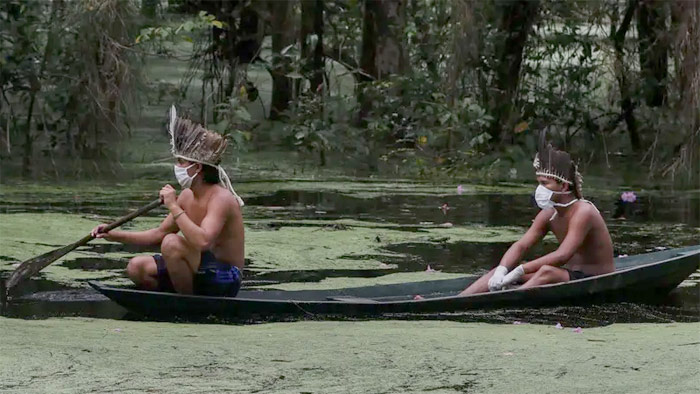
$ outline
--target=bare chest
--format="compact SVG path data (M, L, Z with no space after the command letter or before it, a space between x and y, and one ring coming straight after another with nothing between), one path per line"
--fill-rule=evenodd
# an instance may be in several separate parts
M182 207L188 216L195 224L200 225L207 213L207 206L206 202L193 200L185 202Z
M569 224L569 219L565 217L556 217L555 219L549 222L550 229L560 243L564 240L568 232Z

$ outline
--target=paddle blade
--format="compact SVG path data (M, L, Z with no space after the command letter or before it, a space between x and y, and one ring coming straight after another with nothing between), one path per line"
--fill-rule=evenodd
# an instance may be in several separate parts
M76 248L76 243L59 248L22 262L18 268L14 271L6 283L6 291L8 292L18 283L25 279L30 277Z

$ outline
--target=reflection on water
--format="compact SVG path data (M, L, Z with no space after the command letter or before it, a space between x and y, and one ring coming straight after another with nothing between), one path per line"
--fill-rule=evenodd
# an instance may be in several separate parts
M295 190L281 190L270 194L246 198L246 216L258 218L297 219L334 219L345 218L406 224L425 222L441 223L447 221L457 224L477 223L491 225L528 225L530 220L538 212L531 196L524 194L510 194L488 193L457 195L383 195L370 197L356 196L351 193ZM700 226L700 193L675 193L664 195L638 195L636 202L624 209L626 220L636 223L669 223L684 224L694 227ZM125 212L152 201L152 195L140 193L133 195L116 194L113 198L104 198L93 202L86 198L76 201L69 198L37 204L31 202L31 196L27 196L28 201L14 202L0 201L0 213L27 212L87 213L111 217L121 216ZM586 198L595 203L607 218L612 218L618 209L618 196L603 196L587 195ZM160 216L165 212L156 210L145 215L149 216ZM445 215L440 208L446 203L449 209Z
M483 194L458 196L414 195L388 195L364 198L338 192L279 191L271 195L247 198L246 219L316 219L331 220L344 218L401 224L438 223L450 222L456 225L474 224L528 226L537 212L528 195ZM442 319L502 323L522 322L586 327L621 322L647 322L700 321L700 285L676 288L667 298L651 304L625 303L604 305L531 309L513 309L425 315L391 315L384 318L421 319ZM423 271L429 263L432 268L453 273L482 274L496 264L508 247L507 243L434 242L430 243L400 243L388 246L388 250L408 257L371 256L392 265L390 269L368 270L335 270L256 272L254 260L246 274L246 285L285 282L312 282L334 277L355 277L370 278L397 272ZM697 193L663 198L639 196L636 204L625 212L626 220L609 219L616 208L616 199L611 197L591 198L607 219L617 254L635 254L650 251L657 247L675 247L698 244L696 227L700 225L700 198ZM80 316L122 318L133 318L120 307L88 288L69 288L43 279L32 279L19 286L13 297L1 312L6 316L29 318L42 318L50 316ZM115 216L151 200L143 199L119 203L57 202L43 206L39 211L79 212ZM82 270L111 270L124 268L125 262L121 259L106 259L79 257L62 263L65 267ZM86 247L93 252L151 253L155 249L131 246L99 244ZM545 243L532 250L527 259L555 250L555 243ZM0 210L7 212L28 211L29 204L0 205Z
M282 190L269 195L250 198L245 201L249 206L274 207L266 212L269 216L280 218L308 218L312 217L329 219L350 218L406 224L425 222L441 223L447 221L457 224L479 223L491 225L528 225L531 218L535 216L538 210L529 195L517 194L512 195L491 193L441 196L427 195L390 195L368 198L360 198L341 193L297 191ZM700 195L680 194L662 197L640 197L627 211L626 217L629 221L642 223L657 222L686 224L695 227L700 226ZM617 207L618 197L604 197L586 196L608 217L612 217ZM446 202L449 208L446 214L440 209Z

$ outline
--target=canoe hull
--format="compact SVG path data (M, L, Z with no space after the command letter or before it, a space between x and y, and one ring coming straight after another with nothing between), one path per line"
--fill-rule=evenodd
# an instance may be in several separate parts
M696 246L616 259L616 272L580 280L522 290L515 290L478 294L466 297L455 297L457 293L474 281L473 277L444 280L332 290L282 291L241 291L236 298L194 296L110 287L90 282L94 288L131 312L150 317L179 318L189 319L207 317L228 318L265 317L283 315L313 315L317 314L350 316L373 315L392 313L423 313L448 312L505 307L534 307L569 304L584 304L655 298L662 297L698 269L700 262L700 246ZM423 295L424 300L412 300L415 294Z

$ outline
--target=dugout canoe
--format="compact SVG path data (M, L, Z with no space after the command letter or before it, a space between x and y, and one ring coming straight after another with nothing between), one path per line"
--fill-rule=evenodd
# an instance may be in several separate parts
M374 315L389 313L428 313L506 307L531 307L572 304L583 304L643 299L664 296L700 267L700 245L690 247L660 251L615 259L616 272L568 282L522 290L514 289L459 297L455 295L474 281L475 277L327 290L280 291L272 290L241 290L236 298L185 295L105 286L95 282L88 282L92 287L129 311L144 316L167 318L192 318L213 317L225 319L258 316L326 314L348 316ZM421 295L424 299L414 300L415 295Z

